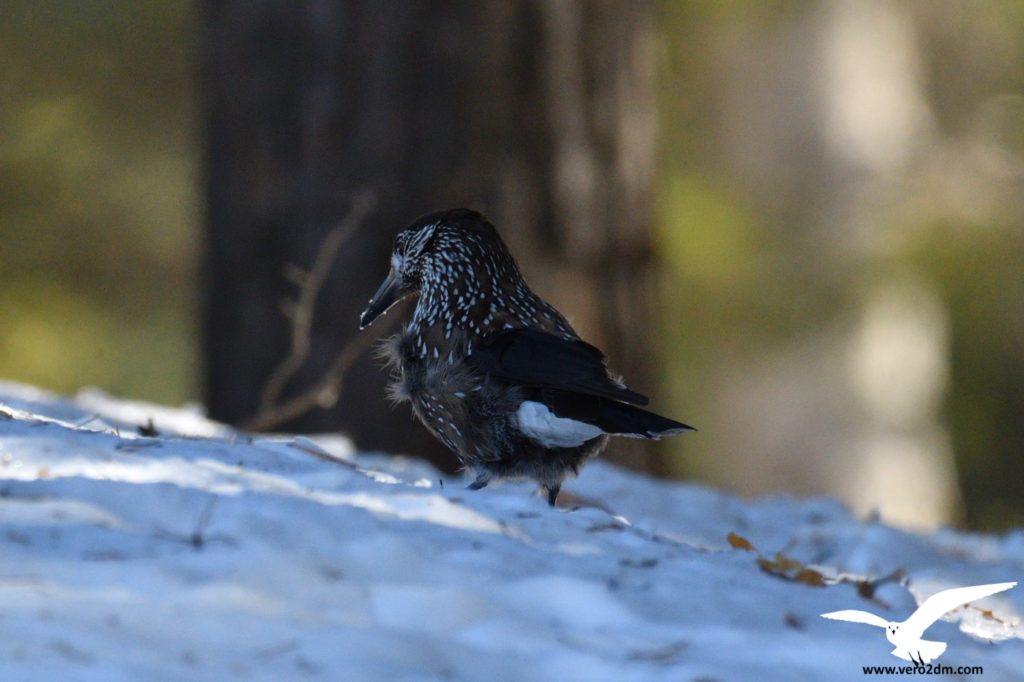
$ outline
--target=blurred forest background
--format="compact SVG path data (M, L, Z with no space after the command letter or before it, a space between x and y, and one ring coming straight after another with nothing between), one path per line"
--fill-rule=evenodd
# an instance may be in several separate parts
M497 205L491 212L538 291L569 312L585 337L605 341L613 363L664 412L699 427L699 433L667 442L643 468L748 492L834 493L862 512L880 508L884 519L911 525L954 523L985 530L1024 524L1024 4L1016 0L813 0L763 3L707 0L630 3L630 67L651 80L624 84L641 105L650 97L651 166L632 169L650 195L622 217L651 241L638 318L629 320L637 339L619 338L631 305L618 290L615 321L596 318L571 293L577 275L556 268L576 251L571 231L551 257L517 230L537 214ZM178 0L5 0L0 18L0 376L70 393L90 384L121 395L171 404L204 400L202 279L205 219L231 206L207 207L212 151L207 147L210 64L222 58L210 45L234 29L200 4ZM558 52L557 42L519 40L516 49ZM364 265L370 276L384 276L387 255L377 254ZM573 4L552 0L550 16L571 21ZM339 306L359 308L371 292L356 291ZM598 62L583 69L597 82L608 65ZM407 414L395 412L392 428L412 426ZM377 212L387 212L388 193L379 189ZM512 19L490 13L491 30ZM632 346L650 357L623 357ZM573 138L558 141L571 157ZM335 222L348 210L339 199Z

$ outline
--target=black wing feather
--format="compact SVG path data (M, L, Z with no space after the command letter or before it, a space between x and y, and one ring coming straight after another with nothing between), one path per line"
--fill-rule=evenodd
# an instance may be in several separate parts
M566 339L560 336L527 328L518 328L500 332L484 339L468 358L470 364L495 377L526 386L547 387L586 394L637 405L646 405L649 398L620 385L609 377L603 352L580 339Z

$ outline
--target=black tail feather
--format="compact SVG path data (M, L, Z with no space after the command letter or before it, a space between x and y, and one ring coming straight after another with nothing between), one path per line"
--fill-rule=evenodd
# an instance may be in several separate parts
M653 413L634 406L612 401L603 401L597 416L592 422L607 433L655 439L665 435L672 435L689 431L696 431L693 427Z

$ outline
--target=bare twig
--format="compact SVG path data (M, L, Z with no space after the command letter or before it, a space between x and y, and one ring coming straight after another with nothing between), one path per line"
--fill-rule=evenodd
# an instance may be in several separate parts
M260 398L260 414L270 411L278 401L286 384L308 359L311 348L311 332L316 300L339 250L352 236L374 206L375 198L372 192L365 190L353 196L352 204L348 214L339 225L330 231L324 241L311 269L307 272L292 264L285 270L285 276L299 286L299 294L296 300L285 305L284 312L292 320L291 347L289 353L273 371L267 381Z
M316 407L328 408L336 404L342 390L346 373L353 363L378 339L380 335L366 334L358 334L337 355L331 366L318 383L302 393L291 398L280 404L261 411L242 426L248 431L268 431L279 425L303 414ZM378 323L381 332L386 332L398 318L396 315L382 318Z
M207 503L200 512L192 532L188 534L183 534L171 531L161 527L156 527L156 537L189 545L199 552L211 543L217 542L232 546L237 546L237 541L232 537L221 534L205 534L212 520L213 512L220 498L215 495L211 495Z
M372 208L374 201L372 193L364 192L354 198L352 208L340 225L329 233L309 273L294 266L287 270L284 275L300 287L298 298L285 309L292 322L292 340L289 355L274 369L262 393L259 412L242 425L244 429L251 431L268 431L317 407L328 408L336 404L342 390L345 376L352 365L395 320L396 316L386 317L378 321L378 334L359 334L342 348L327 371L315 385L283 402L279 402L284 387L308 358L311 347L311 330L316 299L337 253L352 235Z

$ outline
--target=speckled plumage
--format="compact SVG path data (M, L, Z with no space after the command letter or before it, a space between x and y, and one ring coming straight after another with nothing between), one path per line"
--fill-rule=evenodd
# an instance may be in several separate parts
M364 327L405 295L419 294L417 306L404 331L388 339L381 351L395 378L389 393L396 401L409 401L417 418L478 475L471 488L483 487L492 477L533 479L546 491L552 505L563 479L604 446L610 433L647 437L688 430L687 426L633 407L647 401L607 373L601 352L582 342L564 317L527 287L516 264L492 225L481 215L463 208L425 215L397 234L389 274L361 318ZM520 411L526 400L531 409Z

